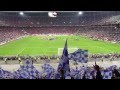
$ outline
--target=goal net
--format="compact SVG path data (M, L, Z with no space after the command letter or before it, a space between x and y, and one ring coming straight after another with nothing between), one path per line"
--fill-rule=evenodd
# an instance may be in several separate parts
M77 50L79 49L77 48L68 48L68 53L72 53L76 51ZM58 48L58 55L62 55L63 51L64 48Z

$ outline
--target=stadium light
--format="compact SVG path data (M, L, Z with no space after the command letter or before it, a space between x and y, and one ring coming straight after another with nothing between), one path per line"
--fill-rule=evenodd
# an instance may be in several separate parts
M18 13L23 16L25 14L22 12Z
M77 14L82 15L84 13L81 11Z

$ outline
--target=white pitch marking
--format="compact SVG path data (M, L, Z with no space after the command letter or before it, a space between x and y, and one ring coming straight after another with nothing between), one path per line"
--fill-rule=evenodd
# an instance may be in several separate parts
M16 55L18 55L23 52L26 48L24 48Z

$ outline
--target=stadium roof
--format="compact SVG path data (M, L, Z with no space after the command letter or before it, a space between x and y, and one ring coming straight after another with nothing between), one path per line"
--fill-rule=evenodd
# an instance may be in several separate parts
M0 14L0 23L6 23L2 25L8 25L6 24L10 25L9 23L13 21L16 22L15 20L17 20L17 22L21 23L29 19L32 23L41 23L41 26L43 22L44 23L47 25L51 25L49 24L56 25L83 25L87 24L86 25L90 24L94 25L99 24L105 24L109 22L109 23L114 24L119 23L120 21L120 11L82 11L84 13L80 14L79 13L80 11L55 11L57 12L57 16L56 18L52 18L48 16L48 12L50 11L22 11L23 13L23 15L19 15L20 11L1 11ZM33 21L35 22L32 22Z

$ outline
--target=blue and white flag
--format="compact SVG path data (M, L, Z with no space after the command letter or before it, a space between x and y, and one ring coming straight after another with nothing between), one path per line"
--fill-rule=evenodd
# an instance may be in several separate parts
M4 70L1 68L0 69L0 79L12 79L13 78L13 74L11 72Z
M50 65L47 63L45 63L42 67L42 68L47 79L50 79L52 76L52 79L55 75L54 72L55 74L55 69Z
M16 79L20 79L20 71L18 70L16 71L14 71L13 74L13 78Z
M28 71L24 69L20 72L20 77L23 79L29 79L30 75Z
M0 79L2 79L4 75L4 70L0 68Z
M110 70L106 70L108 69L104 70L103 80L104 79L111 79L112 77L112 71Z
M71 69L71 76L75 79L80 79L80 71L77 66L76 69Z
M30 77L28 78L32 79L36 79L40 73L33 65L31 60L27 59L28 60L25 60L24 64L21 66L20 66L19 70L27 70L28 73L29 71L30 76L29 74Z
M52 72L56 71L55 70L50 64L46 63L42 66L42 68L45 72L47 69L51 71Z
M64 48L61 59L60 60L57 71L60 73L61 69L64 71L64 77L66 77L70 76L70 69L69 62L68 53L67 44L67 40L66 40Z
M75 61L83 63L87 63L88 61L88 57L87 59L88 55L88 51L86 50L78 49L78 50L70 54L69 53L69 58L74 60Z
M4 78L11 79L13 79L13 74L11 72L4 70Z

